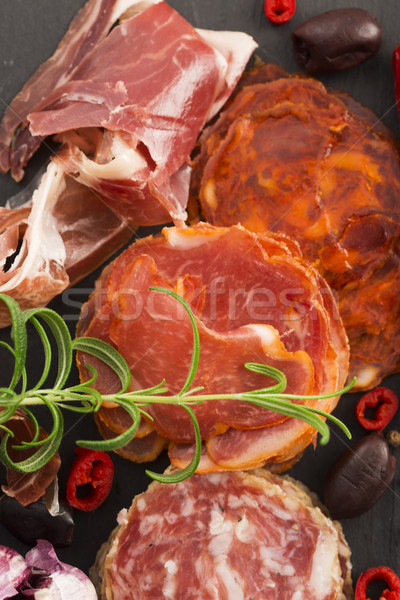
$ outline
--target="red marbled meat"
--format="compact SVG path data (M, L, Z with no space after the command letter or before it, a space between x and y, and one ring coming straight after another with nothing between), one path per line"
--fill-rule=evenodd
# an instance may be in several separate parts
M19 160L14 169L15 177L20 178L23 167L32 151L23 149L37 144L38 139L57 133L64 146L59 156L65 170L102 195L119 215L137 225L159 224L173 220L180 224L184 223L190 176L189 157L202 127L219 109L231 93L255 46L252 39L244 33L197 31L166 3L158 0L104 1L101 10L96 0L90 0L72 24L55 55L31 78L5 115L0 133L3 159L0 164L4 170ZM9 113L16 110L22 103L20 115L29 121L29 132L25 129L13 139L16 121ZM29 100L29 94L44 78L46 86L42 94L34 96L38 103ZM74 49L71 68L63 61L70 60L70 44ZM86 30L93 39L88 46L83 37ZM94 11L87 24L85 20L92 6ZM85 141L80 136L80 130L86 130ZM65 72L64 76L59 72L63 65ZM53 85L47 85L46 75Z
M122 3L117 0L113 2L106 0L91 0L77 15L71 24L67 33L60 43L54 55L38 69L11 103L0 125L0 172L6 172L11 169L14 178L18 181L23 177L24 173L23 169L29 159L39 146L42 140L32 136L26 126L27 115L46 98L48 94L71 77L84 56L88 54L100 40L105 37L116 18L115 9Z
M238 472L197 476L178 484L167 485L152 483L148 490L135 498L129 511L123 510L118 516L119 527L108 547L101 550L95 568L101 581L98 591L102 600L122 600L160 598L215 600L220 598L282 600L344 600L352 598L350 552L340 526L324 515L318 502L305 488L293 480L258 470L247 473Z
M253 235L241 227L218 228L201 224L189 229L164 228L162 236L145 238L135 243L109 266L99 280L94 294L83 308L78 333L108 340L122 353L130 366L135 389L153 386L165 378L169 391L177 393L184 383L189 366L192 346L192 330L189 318L183 308L171 297L148 289L152 285L159 285L176 291L188 301L194 313L200 336L200 360L193 386L204 385L204 393L236 392L265 387L269 379L245 369L245 362L267 363L286 373L289 392L306 395L332 392L341 387L347 375L348 348L344 331L331 292L315 270L301 259L297 246L283 235ZM308 425L246 403L226 401L209 401L194 408L205 444L222 441L235 432L239 437L249 429L256 439L269 438L243 454L241 444L235 442L230 460L221 462L226 469L231 464L244 469L270 461L282 463L297 456L314 437L315 431ZM156 431L175 443L182 443L189 453L195 435L186 411L179 407L157 405L148 407ZM101 408L102 423L116 433L122 432L117 409ZM100 391L113 390L116 383L109 369L93 361L99 373ZM338 397L328 400L307 402L326 410L333 410ZM282 428L287 432L283 445L276 442L275 430ZM83 355L79 359L82 378L85 378L85 364L94 360Z

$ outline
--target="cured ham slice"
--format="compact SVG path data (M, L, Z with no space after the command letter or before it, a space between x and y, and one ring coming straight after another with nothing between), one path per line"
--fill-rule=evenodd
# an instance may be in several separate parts
M302 260L297 245L283 235L255 235L239 226L220 228L201 224L188 229L164 228L161 236L144 238L131 246L104 271L89 302L83 308L77 334L97 337L113 344L126 359L131 369L133 389L152 387L164 379L171 393L178 393L184 384L190 363L193 336L191 322L183 307L172 297L149 289L153 284L174 290L188 301L195 316L200 338L200 359L193 386L203 386L205 393L232 393L266 387L271 380L244 368L246 362L266 363L283 371L288 381L287 392L305 395L331 393L342 386L347 376L348 350L345 333L330 290L315 270ZM210 460L223 468L250 468L270 461L282 464L298 455L313 439L315 432L312 427L244 402L218 399L194 407ZM193 427L185 410L178 406L154 405L145 408L152 418L151 424L160 435L182 445L190 452L194 437ZM79 364L82 379L88 378L85 366L89 361L99 373L97 386L100 391L113 391L118 383L110 370L93 358L81 354ZM102 406L100 413L100 432L106 428L117 434L129 426L118 407ZM306 403L331 412L338 401L336 397L328 400L307 399ZM220 457L221 449L214 450L212 445L236 435L235 442L230 445L230 457ZM277 431L285 430L284 444L279 444ZM253 437L252 445L239 441L251 433ZM124 457L130 453L125 447Z
M65 180L65 188L55 203L52 212L57 228L65 248L66 256L64 266L69 279L69 286L73 286L103 263L132 239L135 229L132 225L129 225L112 212L99 194L80 184L66 175Z
M190 176L189 157L203 125L216 114L231 93L256 45L250 36L237 32L197 31L167 4L158 0L89 0L84 9L78 14L56 52L30 79L7 111L0 129L0 168L5 171L11 168L15 178L20 179L27 161L45 136L57 134L64 147L59 156L64 168L81 182L99 192L120 216L136 225L148 225L168 222L172 219L181 226L185 220ZM91 143L82 145L80 130L84 130Z
M168 485L152 483L147 491L135 498L129 511L122 510L118 517L119 526L108 542L100 551L91 575L97 584L100 600L120 600L160 598L198 598L203 600L261 598L272 600L348 600L352 598L350 551L339 524L323 514L324 508L308 490L290 478L283 478L261 470L244 473L240 472L195 476L181 483Z
M67 33L60 43L54 55L38 69L11 103L3 118L0 127L0 168L3 173L11 169L14 179L18 181L25 175L23 170L29 159L38 148L42 140L31 135L26 125L26 117L34 108L40 104L47 95L71 77L84 56L106 35L118 15L114 13L114 6L123 2L111 2L107 0L92 0L80 11L72 22Z
M244 77L239 91L215 123L203 133L198 154L194 162L191 195L191 217L193 221L200 218L215 225L225 226L240 223L253 231L282 231L298 241L305 256L319 271L336 293L351 349L350 377L357 376L356 389L367 389L377 385L383 377L400 369L398 342L400 334L399 308L400 288L399 270L400 226L400 164L397 146L393 142L393 137L372 113L345 94L326 89L321 83L310 78L289 75L275 65L260 65Z
M51 214L51 209L63 188L63 173L53 165L44 176L35 197L32 209L26 222L26 229L20 250L9 269L2 273L0 279L0 292L8 294L18 301L22 309L26 309L45 305L56 295L65 289L68 284L68 277L63 266L66 258L64 245L55 225L54 219ZM7 307L2 303L0 310L0 322L2 326L8 325L10 316ZM18 237L14 235L14 243L8 250L6 257L17 250Z
M26 119L29 113L41 104L48 95L71 78L84 57L105 37L114 23L128 7L129 3L124 0L90 0L78 13L70 25L68 31L61 41L53 56L41 65L10 104L0 125L0 170L5 173L11 169L13 177L17 181L21 180L24 174L24 168L30 158L41 144L42 139L31 135L26 123ZM136 3L132 0L131 5Z
M8 294L18 301L22 309L34 308L44 306L55 296L84 277L101 264L132 237L132 229L111 212L98 195L68 177L56 163L50 163L48 168L32 198L32 203L19 209L2 208L0 214L0 292ZM9 311L2 302L0 308L0 327L9 325Z

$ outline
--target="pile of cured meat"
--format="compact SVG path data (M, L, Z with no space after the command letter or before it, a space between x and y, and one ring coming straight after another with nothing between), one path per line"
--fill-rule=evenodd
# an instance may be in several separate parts
M195 476L179 484L164 485L154 482L146 492L136 497L129 511L123 510L119 516L119 527L100 551L91 575L97 584L100 600L116 600L189 597L194 599L209 600L220 598L266 598L273 600L305 599L310 600L348 600L352 599L350 552L339 524L323 515L323 508L305 488L290 478L273 475L264 470Z
M0 173L10 171L17 181L23 177L25 166L45 137L57 134L61 147L53 158L32 199L32 204L19 210L3 209L0 214L0 291L14 296L25 308L45 305L51 298L95 268L128 240L137 226L173 222L184 225L190 175L189 158L203 125L216 114L232 92L255 46L251 37L243 33L196 30L167 4L158 0L89 0L73 21L53 56L40 67L10 104L0 125ZM8 324L6 312L0 314L0 326Z
M219 229L203 223L189 228L165 228L160 236L144 238L132 245L104 270L88 303L83 308L77 334L100 338L114 345L130 365L133 389L152 387L164 379L171 393L178 393L184 384L190 365L193 337L191 322L186 312L174 298L148 288L155 285L174 290L187 300L193 310L200 336L200 360L193 386L204 386L204 394L241 392L268 387L273 381L260 374L249 371L244 366L246 362L264 363L282 370L286 375L288 392L307 396L332 393L343 386L348 373L348 349L346 335L331 292L316 270L303 260L296 243L283 234L254 234L240 226ZM303 422L277 414L241 401L217 400L192 407L199 422L204 447L199 471L251 468L265 464L280 471L298 459L302 451L315 437L315 429ZM193 452L194 434L192 423L183 407L156 404L145 408L154 420L143 423L136 438L122 450L123 456L140 461L153 459L169 443L170 459L175 466L182 467L189 461ZM131 420L122 408L102 405L97 417L100 430L105 437L113 437L127 428ZM88 377L85 367L87 361L95 366L100 376L95 384L101 392L110 392L118 383L110 370L84 354L79 360L82 380ZM304 402L331 413L339 398L335 397L321 400L307 398Z
M340 313L348 335L351 349L350 376L356 376L358 389L368 389L379 383L384 376L399 370L400 304L400 163L397 145L392 135L372 113L344 93L328 90L318 81L300 76L291 76L275 65L260 64L242 78L238 91L214 124L203 132L192 180L192 219L201 218L215 225L227 226L239 223L253 231L282 231L297 240L305 257L315 266L338 295Z
M131 226L157 224L173 220L181 229L169 228L161 238L149 238L135 244L103 272L93 297L83 311L78 333L100 337L114 344L130 364L135 387L156 386L164 377L171 392L178 392L189 368L192 332L188 318L178 313L175 301L148 291L149 285L161 284L182 294L195 313L201 341L200 363L195 383L211 393L237 392L265 387L264 377L244 369L245 362L261 362L280 368L288 379L288 392L303 395L331 393L343 386L348 372L348 351L346 337L332 294L320 275L302 259L297 245L282 234L254 236L242 228L219 229L203 226L184 228L190 173L189 158L202 127L219 111L235 87L255 43L245 33L197 31L163 1L90 0L74 20L54 55L37 71L10 105L0 126L0 167L20 180L26 164L45 136L56 135L61 147L51 161L33 197L32 209L4 210L3 292L13 295L24 308L46 304L50 298L81 277L127 240ZM244 403L224 401L195 407L204 446L200 471L255 467L268 463L279 471L294 463L316 436L309 425ZM143 420L135 439L121 453L137 461L153 460L168 444L172 463L180 468L190 460L194 442L192 426L185 409L158 406L150 408L152 423ZM130 421L122 409L104 405L97 415L98 428L106 438L125 431ZM99 364L99 386L107 393L112 387L107 370ZM309 401L330 412L339 398ZM81 377L86 378L85 357L81 357ZM18 253L18 240L24 237Z
M202 386L205 393L232 393L264 388L273 382L259 373L245 369L245 363L265 363L286 373L288 393L305 396L303 402L330 413L335 407L339 396L317 399L311 396L331 394L344 385L348 374L349 347L333 293L319 271L304 259L292 232L252 232L237 223L226 227L201 223L185 228L191 169L190 156L203 126L215 117L235 87L256 44L245 33L197 31L164 2L157 0L90 0L74 20L52 58L38 69L9 107L0 126L0 169L20 181L26 164L46 136L55 136L60 145L28 206L0 212L0 291L14 296L24 308L42 305L86 274L125 243L136 226L175 222L160 235L138 241L105 268L90 299L83 307L77 333L109 341L126 358L132 373L132 388L139 389L165 382L171 393L180 391L190 366L193 338L192 323L181 305L171 296L149 289L155 285L176 291L189 303L200 334L200 360L193 386ZM202 456L197 475L180 484L166 486L155 483L120 518L121 525L101 568L101 597L114 600L130 597L134 572L134 596L176 598L180 589L192 597L256 597L345 600L351 597L349 550L338 525L331 522L299 484L264 471L243 474L237 470L265 466L280 472L294 463L317 435L310 425L244 402L220 400L194 406L202 437ZM137 435L120 453L136 462L152 460L168 445L171 464L182 469L192 458L195 438L191 421L183 407L158 404L146 407L151 419L142 421ZM113 404L103 404L96 415L99 430L106 439L122 432L131 424L126 412ZM81 380L88 379L88 362L98 370L97 388L107 394L118 389L114 374L95 358L79 354ZM199 157L192 188L202 198ZM316 84L308 99L323 112ZM328 113L329 126L341 133L340 122ZM306 104L295 113L298 121L306 120ZM56 456L51 467L56 474L60 461ZM277 113L290 112L284 101ZM0 326L8 322L0 313ZM254 117L262 121L263 109ZM33 489L24 481L25 493ZM250 181L255 175L243 172Z

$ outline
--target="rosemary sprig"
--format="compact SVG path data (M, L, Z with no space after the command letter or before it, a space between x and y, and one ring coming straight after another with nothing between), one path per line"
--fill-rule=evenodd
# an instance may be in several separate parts
M272 367L256 363L245 363L247 369L273 379L276 383L268 387L242 393L222 394L201 394L203 387L191 388L198 367L200 348L199 334L194 315L184 299L169 289L155 287L150 288L170 295L182 304L189 316L193 327L193 348L190 367L186 380L180 392L174 395L169 394L164 381L150 388L136 391L127 391L132 377L127 363L117 350L101 340L89 337L72 338L64 321L57 313L47 308L39 308L22 312L17 303L9 296L0 293L0 298L8 307L12 321L11 338L13 346L5 342L0 343L14 358L14 367L9 387L0 389L0 429L2 433L2 441L0 445L0 460L5 466L24 472L33 472L41 468L52 458L59 447L63 436L63 420L62 409L83 413L95 413L103 401L111 401L122 407L131 416L132 424L127 431L109 440L80 440L76 443L83 447L106 451L116 450L129 442L134 436L138 428L141 416L146 414L146 407L152 404L180 405L187 412L193 424L195 435L195 453L189 465L184 469L168 475L145 471L150 477L164 483L174 483L184 480L195 472L200 461L201 449L201 438L199 426L193 406L212 400L227 400L245 402L306 422L316 429L321 435L320 444L326 444L329 439L329 429L325 421L330 420L340 427L350 440L351 435L347 427L340 420L319 409L292 402L302 400L328 398L347 392L354 385L355 380L342 389L330 394L308 396L285 394L286 380L284 373ZM111 368L120 380L121 388L116 394L100 394L94 387L97 377L95 369L88 364L91 379L73 386L65 387L73 363L73 354L77 351L82 351L99 359ZM31 442L24 442L14 448L22 449L35 448L34 454L23 461L13 462L7 451L7 443L13 435L6 423L18 409L23 409L35 425L35 436ZM28 343L27 322L33 323L42 343L44 354L44 368L35 385L28 390L26 367ZM39 441L39 424L30 409L36 405L44 405L50 412L52 419L52 429L45 439ZM47 325L53 335L57 349L57 372L51 387L43 387L47 381L52 361L51 343L41 321Z

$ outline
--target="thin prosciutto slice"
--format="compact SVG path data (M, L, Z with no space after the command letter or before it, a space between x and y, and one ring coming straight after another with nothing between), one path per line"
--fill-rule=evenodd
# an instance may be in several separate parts
M11 167L15 179L21 179L24 166L41 139L49 135L60 134L58 138L64 145L59 157L64 169L86 185L99 192L122 217L140 226L173 221L181 226L185 220L190 176L188 161L202 127L222 106L234 88L255 46L254 40L245 34L234 32L197 31L167 4L161 1L115 0L90 0L74 21L53 57L38 70L11 105L4 118L0 130L0 167L4 172ZM77 141L76 130L86 130L92 141L90 152ZM93 148L93 138L98 139L100 130L101 143ZM29 130L22 124L28 120Z
M0 212L0 293L5 293L13 297L23 310L44 306L55 296L87 275L123 246L133 236L132 228L111 212L99 196L84 186L65 176L64 171L53 161L49 166L32 198L32 202L18 209L2 208ZM0 328L9 324L9 311L2 302L0 308Z
M153 482L147 491L135 498L129 510L123 509L118 516L119 527L114 531L108 544L101 548L92 575L97 579L99 598L103 600L123 600L161 598L187 598L202 600L262 598L272 600L348 600L352 597L350 552L340 525L323 514L324 508L304 486L292 479L276 476L262 469L245 473L241 472L194 476L182 483L166 485Z
M109 2L109 0L92 0L80 11L72 22L67 33L62 40L53 56L41 66L27 82L11 103L3 118L0 127L0 168L3 173L11 169L14 179L18 181L22 179L24 172L24 167L29 159L38 148L42 140L31 135L26 125L26 117L33 109L41 103L48 94L71 77L84 56L93 49L97 42L106 35L117 16L113 11L114 5L121 5L123 2Z
M301 259L297 245L285 236L252 234L240 226L221 228L201 224L189 229L164 228L162 236L145 238L132 245L106 269L97 284L96 291L83 308L78 334L98 337L111 343L123 354L131 368L133 389L153 386L164 379L171 392L178 393L184 384L190 363L192 344L192 328L188 315L174 298L148 288L155 285L175 290L189 302L195 316L200 338L200 360L193 386L203 386L205 393L231 393L266 387L270 381L265 377L247 370L243 365L247 362L265 363L284 371L288 382L287 392L305 395L331 393L342 386L347 376L348 352L346 336L330 290L316 271ZM315 430L302 422L241 402L208 401L194 407L205 446L200 470L216 470L228 468L249 468L273 461L281 467L296 458L315 436ZM151 425L159 435L170 440L170 457L179 467L190 459L194 437L193 428L185 410L179 407L158 405L145 408L152 417ZM118 407L103 406L99 411L100 431L110 438L110 432L119 433L129 425ZM103 392L111 392L117 384L111 371L91 358L81 354L79 361L82 379L87 377L85 366L89 361L99 372L98 388ZM305 402L329 411L335 407L338 397L318 401L309 399ZM130 455L126 447L123 456Z

